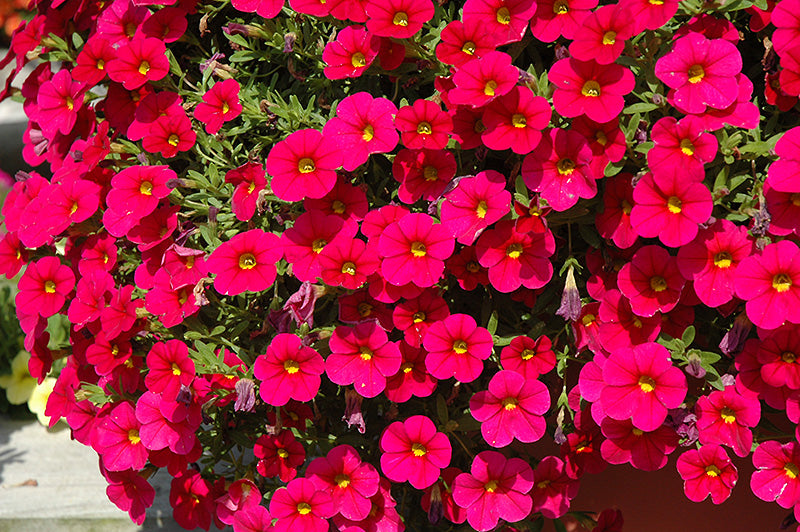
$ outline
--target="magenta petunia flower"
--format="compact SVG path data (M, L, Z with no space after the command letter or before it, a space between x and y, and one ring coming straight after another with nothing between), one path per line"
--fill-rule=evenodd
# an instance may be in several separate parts
M647 153L648 166L655 175L666 173L677 173L696 182L702 182L705 176L704 164L712 161L717 153L718 143L715 136L703 131L701 123L693 117L688 117L678 121L672 117L664 117L656 122L653 126L651 134L654 145Z
M169 71L169 62L167 57L165 43L160 39L152 37L136 38L118 48L114 58L105 66L111 80L122 84L125 89L133 90L138 88L150 81L157 81L165 77Z
M483 451L476 455L472 462L470 473L463 473L456 477L453 483L453 500L461 507L467 509L467 520L472 527L479 531L487 531L493 529L501 518L512 523L524 519L531 511L533 503L529 493L534 484L534 474L529 465L520 458L507 458L497 451Z
M454 377L461 382L471 382L478 378L483 370L483 362L492 354L493 342L491 334L485 328L479 327L472 316L464 314L453 314L441 321L431 324L423 340L423 346L429 352L425 362L429 373L436 378L442 380Z
M320 457L313 460L306 469L306 476L314 485L317 489L325 491L331 495L333 504L339 514L348 519L359 521L368 517L372 507L369 499L378 491L380 479L379 472L370 463L362 461L358 451L350 445L338 445L329 451L325 457Z
M593 60L602 65L613 63L621 54L625 46L625 41L633 35L633 28L632 21L620 6L612 4L598 8L583 19L580 28L569 47L570 54L578 60L583 61Z
M535 96L531 90L526 87L516 86L508 94L502 95L488 104L484 110L481 120L485 129L481 134L481 140L485 146L493 150L504 150L509 149L518 154L528 154L538 145L541 139L541 133L549 124L552 112L549 104L543 96Z
M693 288L699 299L709 307L716 307L732 301L738 264L753 253L754 241L748 234L746 227L736 225L731 221L723 219L700 231L695 239L678 250L677 265L682 275L688 280L693 281Z
M428 372L425 365L425 361L427 354L421 347L413 347L405 341L400 341L399 348L402 358L402 363L399 371L387 379L385 392L388 399L396 403L403 403L410 400L412 396L419 397L430 397L437 386L437 379L433 378Z
M530 26L533 36L541 41L550 43L555 41L560 37L571 40L581 33L583 22L590 14L592 9L597 8L597 0L538 0L536 10L532 18Z
M511 292L523 286L534 290L543 286L552 278L553 268L549 258L555 250L555 243L552 233L547 229L542 233L533 232L521 233L517 231L513 220L502 220L496 224L495 228L487 230L481 235L476 244L476 255L481 266L488 268L489 280L494 288L502 292Z
M386 378L392 376L399 370L402 360L397 344L389 341L387 334L375 321L356 324L354 327L340 326L335 329L329 341L331 353L325 360L325 370L331 381L342 386L352 384L362 397L374 397L383 391L386 385Z
M365 7L367 18L367 29L377 35L385 37L390 37L399 39L410 38L420 30L424 24L430 21L434 14L434 6L430 0L374 0L366 3Z
M281 238L286 259L292 266L292 274L303 282L312 282L321 276L320 254L330 244L339 240L352 241L358 229L357 224L350 222L345 222L342 218L332 215L327 216L322 212L315 209L300 215L295 221L293 226L284 231Z
M419 149L424 148L433 150L444 149L447 144L453 126L451 117L441 109L439 105L430 100L416 99L413 104L400 107L395 118L395 124L400 133L402 145L411 149Z
M466 23L459 20L453 20L442 30L439 43L436 48L436 56L441 62L459 67L474 59L482 56L496 49L495 37L480 24L474 22Z
M565 117L576 117L584 114L595 122L603 123L611 121L621 113L624 106L624 96L633 90L635 83L634 75L629 69L617 64L601 65L592 60L583 62L572 58L564 58L555 63L549 71L549 79L556 87L553 97L553 104L556 112Z
M612 352L602 367L603 387L599 398L606 415L618 420L631 419L635 427L645 431L652 431L658 428L666 418L668 409L678 407L683 401L687 392L686 378L682 371L672 364L669 353L661 344L645 343L629 349L621 349Z
M477 393L470 399L470 410L473 417L481 423L481 432L485 441L493 447L504 447L512 442L515 438L519 441L526 443L537 441L543 436L546 427L543 416L550 407L550 398L548 388L539 380L527 380L519 373L508 370L501 370L492 377L488 385L488 389Z
M697 417L696 425L699 430L699 441L703 444L717 444L726 445L732 448L737 456L744 457L750 453L753 441L753 435L750 429L759 423L761 416L761 405L756 395L747 393L741 395L734 386L728 386L723 391L715 390L708 395L701 396L696 403L695 410Z
M187 405L182 402L165 400L159 395L147 390L137 401L136 408L136 418L141 424L139 431L139 436L143 445L152 452L168 447L174 453L184 455L192 451L197 441L196 432L199 428L202 421L202 414L200 405L194 402Z
M255 457L259 459L256 467L259 474L264 477L269 478L277 476L282 482L287 483L297 476L297 469L305 462L305 450L301 443L297 441L291 430L285 429L276 434L266 434L259 437L254 446L253 451Z
M571 500L577 495L579 485L577 480L570 478L565 471L565 463L555 456L546 456L537 466L534 472L534 484L531 494L533 505L533 510L541 512L544 517L554 519L564 515L569 509Z
M106 203L108 207L104 214L103 221L104 225L110 234L117 237L123 236L144 217L152 213L157 207L160 200L168 196L171 190L167 185L168 181L177 179L177 174L168 167L163 166L132 166L124 169L115 175L111 181L111 188L106 197Z
M471 245L484 229L510 212L511 193L505 190L506 178L498 172L493 170L485 170L472 177L466 177L459 180L455 188L446 194L444 200L441 204L441 213L442 225L446 227L460 244Z
M215 507L214 502L211 482L203 478L199 472L191 468L187 468L172 478L170 493L170 504L173 509L173 517L178 524L186 529L192 529L201 528L206 530L210 528Z
M519 71L512 63L511 56L503 52L491 51L478 58L464 63L456 72L453 77L454 88L448 92L448 98L453 105L466 105L474 108L483 106L500 96L506 94L515 87L519 77Z
M98 423L93 434L92 445L101 457L103 466L110 471L123 471L128 469L139 470L143 469L148 459L148 450L142 443L139 434L140 423L136 418L133 405L128 401L123 401L112 405L98 416Z
M270 500L269 511L272 517L277 519L272 527L275 532L292 532L301 530L305 532L327 532L329 525L327 520L338 511L331 496L327 491L318 489L311 480L304 478L297 478L289 482L287 486L277 489Z
M371 508L369 514L365 519L358 521L354 521L346 518L339 514L334 515L332 519L334 525L341 531L345 531L372 530L376 531L391 530L402 530L404 526L400 516L395 508L398 504L393 498L390 490L391 484L387 479L382 478L377 492L369 498Z
M800 250L796 244L788 240L782 241L766 245L760 254L751 255L740 262L735 275L735 291L737 296L746 301L747 317L757 326L766 329L775 329L785 322L800 323L800 315L794 313L793 309L800 308Z
M465 24L477 24L487 34L493 35L497 46L521 40L535 11L536 3L525 0L467 0L464 4L462 19Z
M78 117L78 113L83 104L86 86L82 83L73 79L68 70L62 69L55 74L50 80L42 83L36 96L36 102L38 109L33 119L40 124L44 134L51 137L57 132L68 135L75 125Z
M724 449L718 445L706 445L698 449L693 449L685 452L679 457L676 465L679 473L684 481L684 492L691 501L700 502L704 500L710 495L714 504L720 504L728 498L738 479L738 471L731 461Z
M364 28L360 26L347 26L337 33L336 39L327 43L322 55L323 60L326 64L323 72L328 79L339 79L359 77L372 63L378 54L379 46L379 38L374 34L370 33Z
M445 300L435 288L427 288L416 298L406 297L405 301L397 303L392 312L392 320L395 327L403 332L405 339L411 346L419 347L429 326L433 323L444 319L450 315L450 311Z
M68 266L62 265L58 258L50 256L42 258L29 264L18 282L18 292L15 298L16 307L19 312L29 315L38 315L44 318L48 318L59 312L65 304L67 297L75 287L75 276L73 272Z
M647 238L657 237L667 247L680 247L692 241L697 234L699 225L707 221L713 208L713 201L710 190L702 183L690 182L684 173L668 173L657 176L648 172L638 182L634 188L633 197L635 203L631 211L631 223L640 236Z
M120 472L106 471L104 475L109 484L105 491L109 500L122 510L127 512L133 522L140 526L144 523L147 508L151 507L155 498L155 490L147 480L137 472L129 469Z
M577 132L553 127L543 137L532 153L526 156L523 162L521 173L527 187L532 191L539 192L552 208L558 211L564 211L575 205L580 198L592 198L597 194L596 176L590 165L592 152L584 136Z
M428 201L437 201L442 194L448 187L456 173L457 165L455 158L452 152L443 149L433 150L424 148L419 150L401 149L395 157L392 166L393 178L401 184L398 190L398 198L403 203L412 204L422 198Z
M259 390L260 397L267 403L274 406L283 406L291 399L303 402L309 401L315 397L319 389L321 381L320 376L324 371L324 362L322 356L313 349L303 345L299 336L287 333L282 333L275 336L268 347L265 355L258 356L253 365L254 377L260 381Z
M334 286L340 286L352 290L357 289L362 286L369 276L376 272L380 266L380 259L377 254L375 242L366 243L362 240L356 239L348 240L337 237L322 250L319 255L319 265L320 271L319 275L325 283Z
M382 258L381 273L389 283L399 286L412 282L419 287L432 286L438 282L444 271L444 261L453 253L454 241L447 229L442 224L435 224L433 218L423 213L412 213L387 226L381 235L378 250Z
M656 76L669 87L675 90L675 102L688 113L702 113L707 106L716 109L724 109L734 102L738 93L736 77L742 70L742 61L741 56L735 45L724 39L708 39L701 34L693 32L676 40L671 52L663 56L656 62L655 71Z
M795 193L800 192L800 185L798 185L796 177L800 169L800 134L800 127L795 127L785 132L778 141L775 146L775 152L779 158L770 165L766 182L772 188L778 191L790 193Z
M623 265L618 274L617 281L619 289L629 300L634 314L645 317L652 317L658 312L668 312L676 306L679 300L686 280L679 272L676 261L663 247L655 245L648 245L637 250L630 261Z
M214 283L215 289L220 293L226 295L235 295L248 291L256 292L265 290L272 285L276 277L276 269L275 264L283 257L283 251L278 237L272 233L268 233L260 229L255 229L239 234L217 247L208 258L206 262L209 272L216 275Z
M232 0L231 4L233 8L239 11L249 13L255 13L267 19L272 19L278 15L284 5L284 0Z
M233 79L227 79L216 83L203 95L202 100L195 109L194 114L195 119L204 124L205 130L210 134L216 134L221 128L223 123L234 119L241 114L242 106L239 101L239 83Z
M798 326L793 324L787 324L770 331L763 331L762 339L754 354L759 366L758 372L764 384L779 389L785 387L791 390L800 390L800 362L798 362L798 354L800 354L800 337L798 337ZM745 345L745 351L751 351L750 346Z
M678 10L679 0L660 0L656 2L652 2L648 0L622 0L619 5L626 10L627 19L629 20L632 28L632 35L636 35L640 33L645 29L656 30L660 28L672 18Z
M382 453L380 458L381 468L386 477L395 482L409 482L415 489L424 489L434 484L439 478L441 470L449 465L452 452L450 441L444 433L438 432L433 422L427 416L415 415L402 422L395 422L389 425L381 436L380 445Z
M555 368L556 360L555 354L552 349L552 341L546 336L541 336L535 340L526 336L519 336L512 339L509 345L503 348L500 355L500 361L503 369L517 372L527 380L534 380Z
M235 168L227 171L225 175L225 182L233 184L235 188L231 201L234 214L239 221L249 221L255 214L257 201L259 194L266 186L266 175L262 164L249 162Z
M303 129L294 132L273 147L267 158L267 171L272 177L270 184L276 196L285 201L298 201L307 197L321 198L331 190L336 182L336 170L341 164L341 156L335 142L327 142L323 134L313 129Z
M343 98L337 106L335 117L327 121L323 130L324 137L331 139L340 149L342 156L342 165L345 170L352 171L367 161L370 154L391 152L397 145L399 138L393 119L397 112L397 107L387 98L375 98L366 92L359 92Z
M174 339L155 343L147 354L146 363L149 371L145 377L145 384L148 390L161 396L163 401L175 401L182 386L189 386L196 376L194 362L189 358L188 349L185 343L179 340Z

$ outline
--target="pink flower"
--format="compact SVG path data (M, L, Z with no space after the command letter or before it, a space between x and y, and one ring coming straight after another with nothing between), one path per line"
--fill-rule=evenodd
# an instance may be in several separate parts
M521 40L527 28L529 22L535 10L536 3L525 0L468 0L464 5L462 19L465 24L478 24L486 34L493 35L497 46Z
M796 176L800 169L800 127L795 127L785 132L778 141L775 146L775 153L780 157L771 164L768 170L768 176L766 181L770 187L778 191L791 193L800 192L800 187L796 181Z
M366 3L367 29L379 36L402 39L411 37L419 31L423 25L431 20L434 14L434 6L430 0L375 0Z
M601 423L602 434L606 437L600 447L602 458L610 464L630 463L635 468L646 471L654 471L662 468L667 464L669 455L678 447L679 437L673 428L663 425L651 432L645 432L635 427L630 420L615 420L607 416Z
M360 26L353 25L345 27L337 34L336 39L326 44L322 57L327 66L323 69L325 76L329 79L341 79L358 77L371 65L378 53L379 45L378 37Z
M493 150L502 150L509 149L518 154L528 154L538 145L541 139L541 133L548 125L552 114L548 101L543 97L534 95L532 91L526 87L516 86L507 94L500 96L487 105L481 118L485 129L481 135L481 140L485 146Z
M635 185L633 193L634 205L631 211L631 223L640 236L647 238L658 237L663 244L670 247L679 247L692 241L696 236L699 224L706 222L711 214L713 203L711 193L703 183L691 182L684 178L685 174L669 173L658 176L648 173Z
M295 478L286 486L275 491L270 502L269 511L272 517L277 519L273 526L275 532L303 531L308 532L325 532L330 528L327 520L335 514L337 510L329 493L316 487L312 481L304 478Z
M268 347L265 355L260 355L253 364L254 377L261 381L259 388L259 395L267 403L274 406L283 406L291 399L303 402L309 401L315 397L319 389L321 381L320 376L324 371L324 361L320 354L310 347L303 346L300 337L293 334L282 333L275 336Z
M194 362L189 358L187 345L179 340L173 339L166 342L156 342L148 353L146 361L149 370L145 378L145 384L150 392L160 394L163 401L174 401L183 386L189 386L195 377L195 369Z
M15 303L19 312L31 315L39 315L44 318L48 318L59 312L64 305L68 296L75 286L75 276L70 268L62 264L57 257L45 257L29 264L19 281L18 286L19 291L15 298Z
M654 343L645 343L629 349L614 350L602 367L602 377L605 384L601 392L600 400L606 415L618 420L631 419L635 427L645 431L652 431L658 428L666 418L668 409L678 407L683 401L687 392L686 378L680 369L672 365L669 353L662 345Z
M370 244L358 239L347 240L338 237L328 245L319 253L319 261L320 275L326 284L343 287L352 290L358 289L380 266L380 259L375 251L377 246L374 242Z
M248 291L256 292L265 290L272 285L276 277L276 269L275 264L283 257L283 251L278 237L272 233L268 233L260 229L254 229L239 234L217 247L208 258L206 262L209 272L216 274L214 285L218 292L225 295L235 295Z
M549 79L556 87L553 97L553 104L556 112L565 117L574 117L584 114L595 122L603 123L611 121L621 113L624 106L624 96L633 90L635 83L634 75L629 69L617 64L601 65L592 60L583 62L572 58L566 58L558 61L550 68Z
M736 272L735 285L736 295L747 302L746 307L747 317L759 327L766 329L775 329L785 322L800 323L800 315L794 314L793 309L800 308L800 250L796 244L788 240L766 245L761 253L747 257L740 262Z
M74 81L68 70L62 69L55 74L51 79L43 83L39 88L36 102L39 109L34 118L42 127L43 134L53 137L57 131L65 135L70 133L78 118L78 112L82 106L86 87L81 82Z
M534 380L555 368L556 360L552 347L552 343L547 336L541 336L535 340L526 336L519 336L512 339L509 345L503 348L500 355L500 359L503 369L517 372L528 380Z
M110 471L123 471L128 469L139 470L143 469L148 459L148 449L143 445L139 436L140 423L135 416L134 407L129 401L122 401L111 406L102 413L98 419L99 423L93 435L92 446L100 454L103 466Z
M225 182L233 184L235 188L232 199L232 209L237 219L241 221L248 221L254 216L258 197L260 192L266 187L266 177L264 169L261 164L248 162L234 169L227 171L225 175Z
M603 195L604 210L597 214L595 219L597 229L604 238L611 239L618 248L625 249L632 247L638 239L638 235L632 225L630 215L634 203L633 196L633 188L631 184L631 175L627 173L622 173L605 179L605 189Z
M699 33L690 33L686 36L677 39L671 52L663 56L656 62L655 73L658 78L675 91L674 97L677 104L688 113L702 113L707 106L716 109L724 109L734 102L738 93L736 75L742 71L742 59L735 45L724 39L707 39Z
M449 439L445 434L437 431L433 422L427 416L418 415L410 417L403 422L395 422L389 425L381 436L380 445L382 453L380 459L381 467L386 477L395 482L408 481L415 489L423 489L432 485L438 480L441 470L449 465L452 451Z
M139 436L143 445L151 451L161 450L167 447L175 453L184 455L191 452L197 441L196 432L202 421L202 414L200 406L195 401L188 405L175 401L167 401L151 391L146 391L138 400L136 406L136 418L141 424L139 431Z
M486 32L482 25L474 22L470 23L465 23L460 20L452 20L441 32L441 40L436 49L436 56L439 61L459 67L475 58L480 57L496 49L496 45L494 37L490 32Z
M555 456L546 456L537 466L533 473L534 485L531 494L533 502L533 510L541 512L546 518L555 519L565 514L569 509L571 500L578 494L578 482L567 475L565 471L565 464Z
M165 77L169 71L169 63L166 53L166 47L163 41L157 38L146 37L148 38L136 38L118 48L115 57L105 65L110 79L122 84L125 89L130 90L136 89L150 81L157 81Z
M336 170L341 164L341 156L335 143L326 142L322 133L313 129L303 129L294 132L273 147L267 158L267 173L273 176L270 184L276 196L285 201L298 201L307 197L321 198L331 190L336 182Z
M195 119L204 124L205 130L210 134L216 134L221 128L223 123L234 119L241 114L242 106L239 102L239 93L240 87L237 81L233 79L227 79L216 83L203 95L202 102L197 105L194 112Z
M383 259L381 263L381 272L388 282L397 286L413 282L418 287L429 287L437 283L444 273L444 260L450 257L454 248L454 241L445 227L440 224L434 224L433 218L423 213L413 213L405 216L399 220L387 226L380 238L378 249Z
M497 221L508 213L511 199L510 193L505 188L507 179L501 174L493 170L488 170L477 173L474 177L466 177L459 180L457 186L451 191L445 194L445 199L441 205L441 215L442 223L461 244L470 245L485 228Z
M386 378L392 376L399 370L402 360L397 344L388 340L387 333L374 322L365 322L352 327L340 326L335 329L330 339L331 354L325 359L325 369L330 380L336 384L343 385L353 384L357 392L364 397L374 397L383 391L386 385Z
M732 448L737 456L744 457L750 453L753 441L753 435L750 428L757 425L761 417L761 405L756 395L750 394L739 394L734 386L728 386L722 391L716 390L707 395L699 398L695 408L698 417L696 424L700 431L699 438L701 444L719 444L726 445Z
M146 216L152 213L157 207L160 200L168 196L170 192L167 182L177 178L177 174L167 166L133 166L124 169L115 175L111 181L111 188L106 197L106 201L108 208L103 215L103 223L111 235L119 237L126 235L130 229Z
M511 57L503 52L491 51L478 58L467 62L460 66L453 77L454 88L447 93L452 105L467 105L471 107L482 107L497 97L506 94L515 87L519 77L519 73L516 67L512 65Z
M281 481L286 483L292 480L297 474L297 468L301 466L305 460L305 450L301 443L297 441L291 430L283 429L276 435L263 435L258 438L253 449L254 456L259 459L256 467L260 475L268 478L278 476Z
M351 445L339 445L328 451L327 456L317 458L311 462L306 470L306 476L314 485L317 489L325 491L331 495L333 504L339 514L348 519L357 521L367 518L372 508L369 498L376 494L379 487L380 477L379 473L370 463L362 461L358 452Z
M569 40L574 39L581 31L582 23L597 5L597 0L538 0L537 8L530 25L533 36L544 42L554 42L561 36Z
M704 501L710 494L714 504L720 504L728 498L738 479L738 472L723 448L718 445L705 445L699 449L695 449L684 452L679 458L676 465L679 473L684 480L684 491L689 499L696 502Z
M481 423L481 432L485 441L493 447L503 447L511 443L514 438L525 443L537 442L545 432L545 425L543 415L550 408L550 396L546 386L538 380L526 380L521 374L508 370L501 370L491 378L487 390L476 393L470 400L470 410L473 417Z
M448 186L457 171L457 164L453 153L445 150L432 150L423 148L418 150L401 149L395 157L392 166L392 174L396 181L400 182L398 197L403 203L412 204L422 198L429 201L436 201Z
M580 24L580 28L569 47L570 54L578 60L583 61L593 60L602 65L613 63L621 54L625 46L625 41L633 35L633 22L620 6L613 5L603 6L590 13Z
M782 508L790 508L800 503L800 446L795 440L782 445L776 441L765 441L759 445L753 454L753 464L756 469L751 478L751 489L756 496L765 501L776 501Z
M508 459L497 451L483 451L475 456L472 462L470 473L463 473L456 477L453 483L453 500L461 507L467 509L467 520L472 527L479 531L488 531L495 527L501 518L509 522L521 521L531 512L532 500L528 494L534 483L534 475L529 465L520 458Z
M478 378L483 370L483 361L491 355L493 344L492 336L486 329L479 327L472 316L464 314L452 314L443 320L432 324L429 328L423 340L423 344L428 353L425 363L429 373L436 378L441 380L454 377L461 382L471 382Z
M399 371L387 380L385 393L388 399L397 403L407 402L412 396L419 397L429 397L436 388L437 380L428 373L425 364L427 353L420 347L413 347L405 341L400 341L399 348L402 358L402 363Z
M451 117L442 110L439 105L429 100L417 99L413 104L404 106L399 109L395 118L395 124L401 135L401 141L405 147L412 149L419 149L424 148L433 150L444 149L447 144L453 126ZM429 0L418 0L424 2Z
M650 245L643 247L636 251L631 260L620 268L617 280L620 291L630 300L631 308L635 314L645 317L651 317L657 312L669 312L677 305L685 280L679 271L675 259L662 247L655 245Z

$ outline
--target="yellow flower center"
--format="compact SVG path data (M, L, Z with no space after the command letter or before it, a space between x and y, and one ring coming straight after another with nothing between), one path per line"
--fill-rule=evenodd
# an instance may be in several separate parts
M416 442L412 444L411 449L414 456L419 457L423 456L427 453L427 449L426 448L423 444Z
M785 363L792 364L790 363L795 363L797 358L795 354L793 352L785 351L787 352L783 352L781 356L781 360Z
M177 147L179 143L180 139L178 135L174 133L168 137L168 144L169 144L174 147Z
M438 169L434 166L429 165L423 168L423 176L426 181L434 181L438 179Z
M414 323L420 323L425 321L426 317L426 313L422 311L418 311L413 314L412 318Z
M374 354L372 350L365 346L362 346L359 351L360 351L360 356L363 360L368 361L372 358Z
M72 97L68 96L67 95L65 102L66 106L69 111L72 111L74 108L74 101Z
M602 146L606 146L608 143L608 138L606 134L602 130L598 130L595 134L595 140Z
M400 11L395 14L393 18L393 24L404 27L408 26L408 15L404 12Z
M223 114L227 114L230 110L230 105L227 103L229 102L223 102L222 108L222 112Z
M421 242L417 241L412 243L411 248L411 252L414 257L424 257L427 253L426 246Z
M99 70L104 70L105 62L103 59L98 59L96 63L96 68Z
M497 489L498 485L497 481L493 480L489 480L484 486L485 491L489 493L492 493Z
M56 292L56 284L51 280L47 280L44 284L44 289L46 293L51 294L52 294Z
M565 158L558 161L556 165L557 170L560 175L570 175L574 172L575 164L570 158Z
M736 422L736 416L734 411L729 407L724 407L720 412L720 417L726 424L730 424Z
M321 239L317 239L312 242L312 250L315 254L319 254L324 248L327 244L326 240L319 238Z
M153 184L151 182L147 181L142 181L139 188L141 194L149 196L152 195Z
M453 344L453 351L458 354L462 354L466 353L468 349L468 345L467 344L463 339L458 339L460 340L456 340Z
M781 293L788 291L792 285L792 280L788 274L783 273L779 273L773 277L772 285L775 290Z
M150 70L150 66L149 64L146 60L141 62L139 66L138 71L142 76L146 76Z
M466 270L472 273L476 273L481 270L479 269L481 268L479 264L475 261L469 261L465 266Z
M486 130L486 126L484 124L481 119L477 119L475 123L474 122L473 130L475 133L480 134Z
M342 214L346 211L346 206L342 201L337 199L332 202L331 207L334 213L338 214Z
M584 326L588 326L594 322L596 320L596 316L592 314L588 314L583 317L581 321Z
M688 81L693 84L700 82L704 78L705 74L703 67L699 63L691 66L687 72L688 77Z
M294 374L298 372L300 367L298 361L289 359L284 362L284 368L286 372L290 374Z
M569 6L567 0L556 0L553 5L553 13L557 15L561 15L569 13Z
M797 465L792 462L788 462L784 467L784 470L787 476L791 479L795 479L800 473L800 469Z
M632 210L632 205L625 199L623 199L621 203L621 208L624 214L629 215L631 215L630 214Z
M364 129L362 135L362 139L367 142L371 141L374 137L374 129L372 125L368 124Z
M305 502L302 502L297 505L297 512L302 515L306 515L310 513L312 510L311 505Z
M527 124L526 116L520 113L515 113L512 117L511 121L512 125L516 128L526 128Z
M598 82L594 80L587 80L584 84L581 90L581 95L589 97L598 97L600 94L600 90L601 88Z
M338 487L343 489L348 487L350 483L350 477L347 475L342 473L337 475L334 480Z
M529 360L535 356L535 352L533 350L529 349L524 349L521 353L521 358L524 360Z
M245 253L240 255L238 263L240 268L246 270L252 269L256 266L257 262L255 256L251 253Z
M484 219L488 211L488 207L487 203L483 200L481 200L478 204L476 208L476 214L478 218L483 219Z
M496 12L496 21L501 24L506 25L510 24L511 18L510 11L504 6L499 8Z
M303 174L310 173L315 171L315 163L311 158L305 157L299 160L298 165L298 171Z
M175 376L179 376L183 373L182 372L180 368L176 363L172 363L171 365L172 373Z
M283 459L288 458L289 454L287 450L283 448L279 448L276 452L279 458Z
M366 302L360 302L357 307L357 311L360 317L364 318L369 317L372 313L374 306Z
M432 127L430 123L426 121L422 121L418 124L417 129L417 133L421 135L430 135L432 132Z
M351 63L354 68L358 68L365 67L367 63L366 59L363 53L359 52L355 52L351 57Z
M341 273L347 274L353 276L356 274L356 267L354 263L349 261L343 264L341 269Z
M693 156L695 148L692 142L688 139L682 139L680 143L680 147L683 154L687 156Z
M797 207L800 207L800 193L794 193L790 195L790 200L793 205Z
M655 380L648 376L644 375L639 378L638 383L641 389L644 393L648 393L652 392L655 388Z
M617 35L617 33L609 30L609 31L605 32L602 38L602 44L607 45L611 45L615 44Z
M517 408L518 402L516 398L512 397L508 397L502 400L502 405L504 409L509 411L513 410Z
M401 368L404 374L410 373L413 369L414 365L409 362L407 362L402 364Z
M139 444L141 440L139 435L139 431L136 429L130 429L128 432L128 438L129 442L133 445L135 445Z
M495 96L495 91L497 87L497 83L493 80L488 80L490 81L487 81L484 87L484 94L487 96Z
M462 51L463 52L469 55L474 55L474 54L476 50L476 44L472 41L468 41L466 42L465 42L461 49Z
M523 248L522 244L518 243L511 243L506 249L506 255L513 259L518 259L521 255L524 248Z
M633 435L638 437L643 435L645 433L642 430L635 427L632 428L632 433Z
M650 285L651 289L657 292L663 292L667 287L667 282L663 277L659 276L654 276L650 278Z
M682 211L682 203L679 198L675 196L668 197L667 206L670 213L677 214Z
M730 267L732 263L732 257L730 253L726 251L723 251L715 254L713 261L715 266L725 269Z
M721 474L721 470L717 467L712 464L707 466L706 465L705 472L709 477L716 477L720 475Z

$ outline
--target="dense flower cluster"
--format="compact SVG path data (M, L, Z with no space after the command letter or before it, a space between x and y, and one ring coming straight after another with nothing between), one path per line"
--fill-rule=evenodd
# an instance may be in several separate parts
M153 501L152 474L170 475L174 518L186 529L231 525L235 531L397 531L462 523L484 532L503 522L533 525L565 516L584 476L619 463L648 471L664 468L673 452L689 500L724 502L739 479L730 455L753 458L752 492L800 514L800 313L800 129L797 125L800 90L800 0L725 2L554 0L230 0L33 0L36 15L15 33L6 59L13 71L0 96L22 98L28 118L23 157L40 171L19 174L2 208L5 232L0 241L0 273L19 278L16 306L34 379L55 378L45 413L52 425L64 418L76 440L97 450L110 499L140 524ZM595 531L620 531L622 517L611 510L598 515ZM40 62L18 88L11 82L34 57Z

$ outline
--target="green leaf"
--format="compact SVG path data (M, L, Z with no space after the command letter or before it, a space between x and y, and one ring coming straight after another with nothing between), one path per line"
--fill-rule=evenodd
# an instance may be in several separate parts
M447 406L444 398L441 394L437 394L436 399L436 407L437 415L442 426L446 425L449 420L449 416Z
M567 532L566 526L563 523L560 519L554 519L553 522L554 527L556 531L557 532Z
M494 335L497 329L498 323L498 314L496 310L491 313L488 321L487 328L490 334Z
M688 346L692 344L695 337L695 326L689 326L684 332L681 339L684 344Z
M638 113L642 113L654 110L659 108L659 106L653 103L641 102L626 107L623 112L626 114Z

